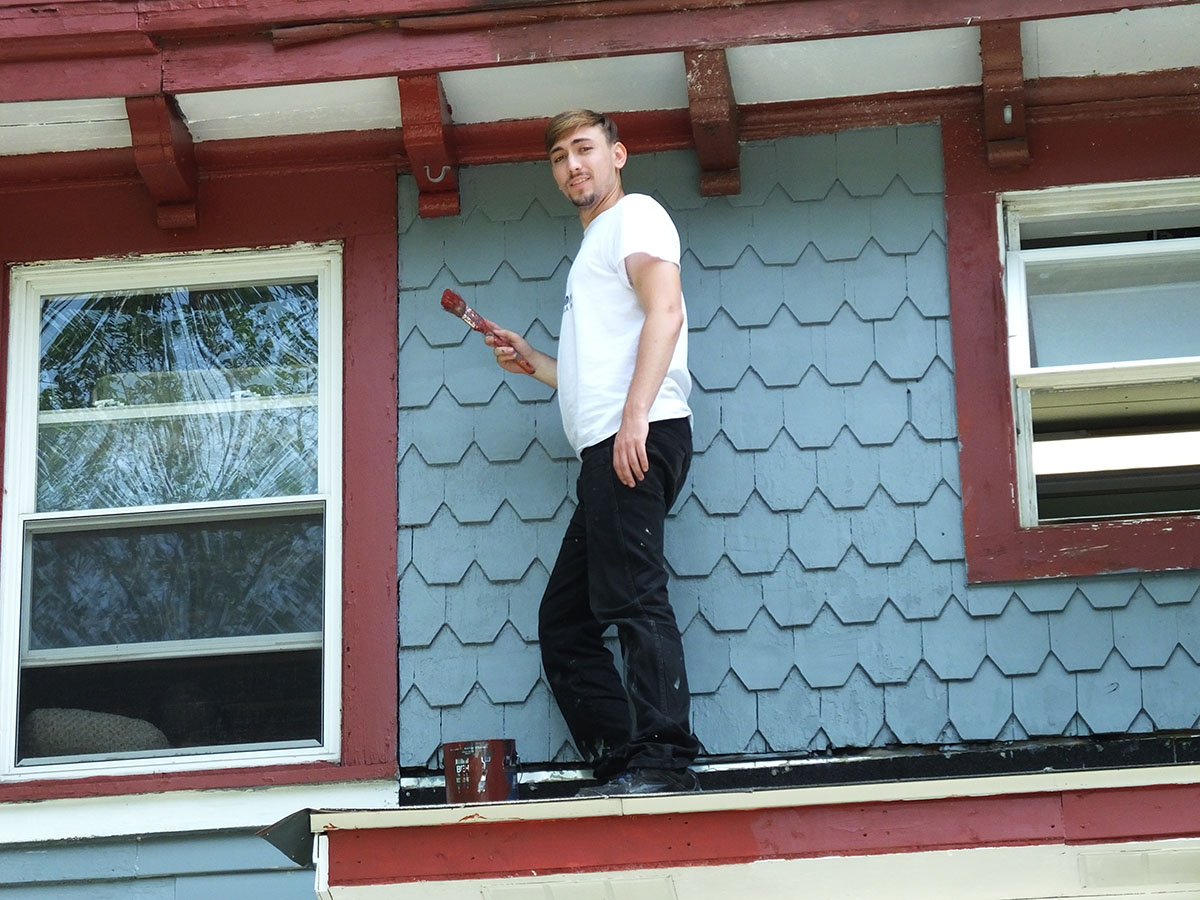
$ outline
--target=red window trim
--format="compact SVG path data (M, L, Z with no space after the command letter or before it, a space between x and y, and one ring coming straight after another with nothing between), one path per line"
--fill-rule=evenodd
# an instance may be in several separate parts
M1084 119L1061 115L1029 124L1030 165L1018 169L989 169L979 117L972 115L947 116L942 123L946 190L947 250L967 573L970 582L1012 581L1055 576L1079 577L1111 572L1200 568L1200 516L1179 516L1028 527L1020 527L1017 507L1015 441L1008 370L1007 336L996 203L998 192L1078 184L1145 180L1200 175L1194 149L1200 139L1200 118L1191 113Z
M6 269L0 281L0 324L7 358L8 264L16 262L280 245L338 240L343 242L343 534L341 759L339 763L276 764L170 773L35 780L0 784L0 802L146 792L393 778L396 774L397 717L396 626L397 544L396 513L397 232L395 167L388 161L369 160L311 169L300 167L210 174L200 185L197 228L173 232L157 228L155 208L144 186L132 178L1 191L6 213L0 220L0 260ZM0 366L0 394L3 398L7 365Z

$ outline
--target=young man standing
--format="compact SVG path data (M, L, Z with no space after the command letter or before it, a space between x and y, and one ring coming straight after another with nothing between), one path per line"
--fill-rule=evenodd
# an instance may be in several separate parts
M665 518L687 474L692 455L687 358L687 323L680 276L680 240L666 210L647 195L624 193L620 176L628 154L611 119L589 110L570 110L553 118L546 129L546 145L557 186L578 209L585 235L568 277L557 360L533 348L518 334L500 328L486 339L505 371L522 372L517 353L533 364L533 377L557 389L565 431L581 462L576 507L540 605L539 631L544 669L572 737L601 784L583 789L582 797L698 790L697 779L688 767L700 750L689 724L690 700L679 631L668 597L662 534ZM609 626L616 626L624 671L619 674L601 636Z

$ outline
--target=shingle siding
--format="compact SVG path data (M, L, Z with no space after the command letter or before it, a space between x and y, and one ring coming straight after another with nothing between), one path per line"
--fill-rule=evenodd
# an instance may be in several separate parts
M314 896L314 872L300 867L253 833L231 833L206 835L152 836L85 841L0 846L0 894L7 900L197 900L216 897L226 900L300 900Z
M743 147L740 196L700 198L695 161L687 152L632 157L625 186L657 195L673 213L684 245L683 284L688 298L696 458L667 534L676 612L684 634L698 735L709 753L786 752L1193 727L1200 712L1194 688L1200 681L1199 573L1187 572L976 586L966 585L947 277L939 129L924 125L785 139ZM435 764L440 741L502 734L516 739L522 761L570 760L574 755L537 664L536 607L572 504L577 466L562 436L553 394L532 379L503 375L477 337L439 308L441 290L453 286L485 315L529 335L535 345L554 353L566 270L579 238L577 219L541 163L466 169L461 217L420 220L412 180L402 179L400 254L400 753L405 767Z

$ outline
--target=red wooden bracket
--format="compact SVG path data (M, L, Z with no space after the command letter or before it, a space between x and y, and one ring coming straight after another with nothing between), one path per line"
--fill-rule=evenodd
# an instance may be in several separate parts
M738 112L726 55L723 49L688 51L684 53L693 138L701 168L700 193L704 196L732 195L740 192L740 158Z
M457 175L458 167L452 150L449 126L449 108L439 78L435 73L398 77L399 84L403 142L418 188L418 212L421 217L456 216L460 210Z
M157 225L164 229L194 228L197 224L196 205L198 174L192 137L174 104L166 95L157 95L127 98L125 102L132 140L135 164L157 208Z
M1026 133L1025 96L1020 21L982 23L980 31L985 134L988 166L995 167L1027 165L1030 160Z

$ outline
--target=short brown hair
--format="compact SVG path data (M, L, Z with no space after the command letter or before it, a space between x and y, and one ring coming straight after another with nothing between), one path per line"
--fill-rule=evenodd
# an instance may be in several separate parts
M552 118L548 124L544 136L547 155L562 137L581 128L599 126L606 137L610 145L617 143L619 139L617 125L612 119L605 115L588 109L571 109L560 113Z

